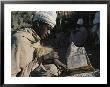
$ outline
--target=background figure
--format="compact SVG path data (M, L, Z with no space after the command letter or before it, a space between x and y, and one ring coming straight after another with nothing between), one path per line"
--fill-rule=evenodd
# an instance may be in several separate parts
M93 26L91 30L94 35L94 38L96 38L95 43L96 44L100 44L100 12L96 12L95 15L93 22Z
M75 70L79 70L80 74L82 72L81 69L82 67L82 71L84 68L86 71L93 70L93 69L88 58L86 51L84 47L86 41L88 36L88 33L85 27L84 28L84 23L83 18L79 18L77 22L77 26L78 25L72 32L71 30L70 42L71 42L68 50L67 57L67 63L68 69L73 70L73 74Z
M88 32L84 25L84 21L83 18L79 18L77 22L77 24L76 29L73 30L71 34L73 34L73 35L70 39L71 43L73 41L75 45L79 47L84 46L86 40L88 35Z
M86 50L92 65L95 69L100 69L100 12L96 12L94 15L93 24L92 28L89 30L89 35L86 42L85 47Z

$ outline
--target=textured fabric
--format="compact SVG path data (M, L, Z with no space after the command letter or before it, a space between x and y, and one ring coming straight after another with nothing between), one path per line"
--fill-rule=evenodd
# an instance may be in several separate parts
M53 64L49 64L47 65L51 68L47 69L47 66L42 65L42 63L39 63L38 59L42 56L44 56L45 58L45 55L50 54L51 54L51 51L54 51L50 48L42 47L44 49L40 49L39 52L36 53L36 48L41 48L41 46L39 41L40 39L38 35L37 37L37 35L33 30L29 28L24 28L26 29L20 29L20 31L19 31L13 35L11 41L12 39L11 44L11 76L16 76L17 74L17 73L21 72L21 75L19 76L26 77L33 76L33 74L30 75L31 72L35 70L36 75L34 76L38 76L40 74L41 74L40 76L44 76L44 74L48 76L58 75L58 71L57 67ZM51 55L49 56L47 56L47 59L52 57Z
M37 11L33 19L33 21L39 20L44 22L48 24L52 27L54 27L56 24L56 19L57 15L55 11Z
M78 31L74 32L71 32L70 39L71 44L70 45L68 49L67 56L67 65L69 69L73 69L82 67L87 66L88 66L88 65L87 61L88 57L86 53L84 46L83 48L84 44L85 40L86 42L87 36L87 32L85 28L84 27L80 27Z
M35 43L32 45L35 49L35 51L38 57L40 58L40 57L48 54L54 51L53 50L53 49L49 47L45 47L41 45L40 46L40 42L36 42L38 43ZM39 54L39 55L38 56L38 54Z
M100 77L100 71L101 70L97 69L91 72L84 73L76 74L69 76L66 77Z
M43 63L42 61L39 67L37 67L34 71L34 75L32 72L31 76L48 76L49 77L54 76L58 76L58 71L57 67L53 64L52 60L54 59L52 58L58 58L58 55L56 51L55 53L53 49L49 47L45 47L41 45L37 42L38 43L34 43L33 46L35 48L36 56L38 56L38 60L41 60L39 59L43 58ZM49 61L50 60L52 61Z
M45 70L44 68L43 70L43 67L40 67L36 68L32 73L31 71L31 75L30 73L31 77L45 77L43 76L48 77L54 77L59 75L60 73L60 72L54 64L48 64L44 65Z
M67 65L68 69L73 69L83 67L88 66L87 59L87 57L84 47L76 47L73 42L72 42L68 50L67 57Z
M14 34L11 39L12 40L11 43L12 47L11 45L11 71L12 75L15 74L16 75L19 71L20 73L21 69L25 68L30 62L31 61L33 60L33 56L34 48L30 45L34 42L37 42L35 41L38 40L39 40L39 37L37 35L36 37L38 37L38 38L36 38L36 40L35 39L33 36L35 33L31 31L33 30L31 29L26 28L26 29L21 30Z

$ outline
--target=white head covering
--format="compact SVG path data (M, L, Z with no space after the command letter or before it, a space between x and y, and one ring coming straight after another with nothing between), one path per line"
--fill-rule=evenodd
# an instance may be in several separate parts
M77 22L77 24L82 25L84 24L84 22L82 18L79 18Z
M56 25L56 21L57 15L55 11L37 11L33 19L33 21L39 20L44 22L48 24L52 27L54 27Z
M93 25L94 24L100 23L100 12L96 12L95 17L93 21Z

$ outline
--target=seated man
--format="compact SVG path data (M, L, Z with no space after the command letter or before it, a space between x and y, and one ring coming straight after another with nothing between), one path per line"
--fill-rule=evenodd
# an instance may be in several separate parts
M19 29L16 33L12 35L11 40L12 40L11 43L11 76L21 76L26 77L30 76L30 74L33 69L33 67L38 67L39 65L37 61L35 50L35 48L31 45L38 42L42 39L46 38L49 34L51 29L53 29L56 24L56 19L57 15L56 12L48 11L38 11L33 18L32 28L27 28ZM44 71L46 71L45 67L43 66L44 65L40 66L41 73L43 68ZM56 67L53 63L52 68L54 65L55 69ZM52 69L51 67L50 69Z

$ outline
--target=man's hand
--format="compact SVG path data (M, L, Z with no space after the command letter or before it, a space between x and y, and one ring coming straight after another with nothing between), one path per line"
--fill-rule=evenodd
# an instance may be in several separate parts
M61 62L57 59L54 59L54 62L57 67L61 70L63 69L67 69L67 66Z

